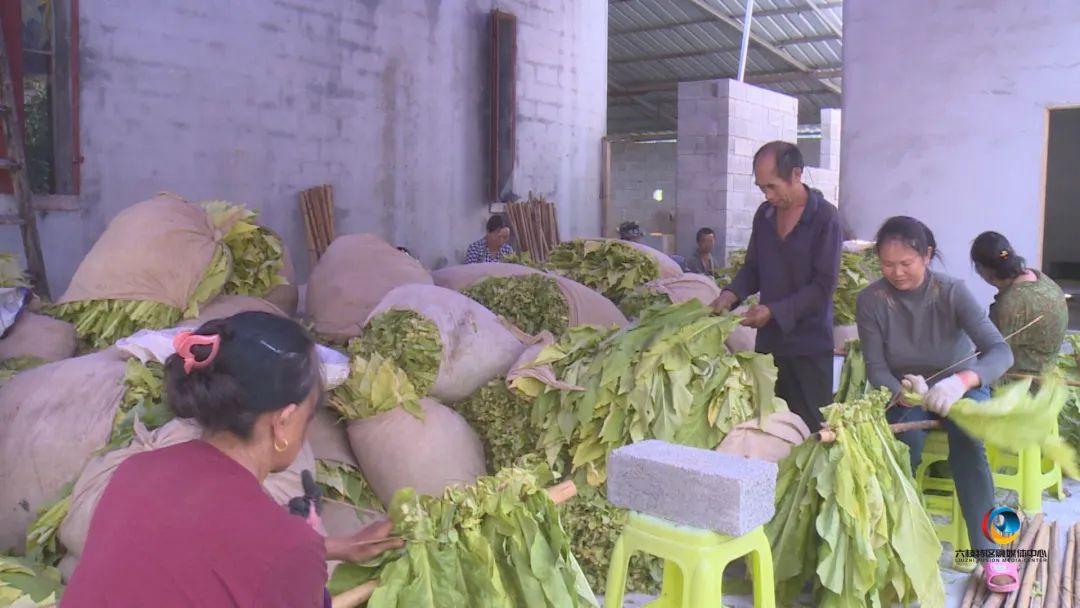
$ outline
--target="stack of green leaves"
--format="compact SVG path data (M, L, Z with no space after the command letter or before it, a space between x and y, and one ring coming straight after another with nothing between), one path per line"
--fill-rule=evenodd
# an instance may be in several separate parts
M284 264L282 243L278 237L255 222L259 212L248 210L242 205L217 200L201 203L213 225L220 227L229 226L228 232L222 238L231 255L232 271L224 287L224 294L263 297L275 287L287 283L282 274Z
M20 356L10 358L0 362L0 387L20 372L48 363L43 359L33 356Z
M781 464L776 489L777 505L775 518L766 525L774 559L778 605L793 605L808 579L813 581L814 605L824 607L909 605L917 600L924 608L944 607L945 593L938 565L941 548L930 519L923 508L911 474L908 449L891 434L883 409L891 395L885 389L859 399L822 408L828 425L836 434L836 441L826 444L810 440L796 447Z
M646 284L637 288L623 299L619 305L619 309L628 319L633 320L639 318L645 309L655 306L666 306L672 303L669 296L651 289Z
M510 390L502 378L498 378L485 385L468 398L453 405L454 409L465 418L471 428L475 430L484 447L488 470L497 471L512 465L522 457L537 453L539 436L538 430L532 424L529 416L531 405L527 400Z
M488 278L465 289L461 293L484 306L496 314L505 318L527 334L534 335L546 330L557 336L563 335L569 325L569 308L556 281L551 277L540 274Z
M133 439L136 419L150 431L159 428L175 418L172 410L165 404L164 385L164 366L155 362L142 363L136 357L127 361L124 380L125 391L115 415L109 441L98 453L103 453L128 446ZM28 555L39 563L52 566L58 564L65 552L58 542L57 533L69 509L74 482L69 482L61 491L57 499L38 510L37 515L28 530L26 546Z
M1059 433L1063 440L1075 450L1080 451L1080 385L1080 366L1077 361L1080 356L1080 335L1076 334L1066 335L1066 340L1072 352L1059 354L1057 360L1057 369L1069 383L1069 398L1059 416Z
M736 275L741 268L745 263L746 253L746 249L735 249L727 253L727 266L713 271L713 277L720 288L725 288L733 282Z
M31 286L24 273L15 254L9 253L0 253L0 288L10 288L21 287L30 288Z
M862 398L866 394L868 387L867 369L864 355L861 349L861 342L857 340L851 340L845 346L846 354L839 381L839 389L835 397L835 402L842 403Z
M462 606L485 606L501 608L597 606L596 600L571 552L568 536L560 524L558 512L541 484L550 482L550 476L534 463L526 462L517 467L505 468L493 476L480 478L472 486L448 488L441 497L418 496L411 488L397 492L389 509L394 534L407 540L405 549L370 565L340 565L329 587L334 594L377 577L379 582L368 604L368 608L456 608Z
M63 589L59 571L53 567L45 567L27 559L0 555L0 606L8 606L15 608L51 607L58 604Z
M1052 433L1054 424L1069 398L1070 391L1059 374L1047 374L1040 381L1038 391L1033 394L1031 390L1032 380L1027 379L1003 385L997 389L990 400L979 402L963 398L950 407L947 418L970 436L998 449L1014 454L1029 446L1040 446L1043 457L1060 464L1062 472L1074 478L1080 478L1076 451L1059 436ZM906 392L903 399L913 405L921 405L923 396Z
M505 256L501 260L502 263L515 264L521 265L540 270L547 271L548 269L543 263L533 260L529 252L517 252L517 251L509 255Z
M352 465L331 460L317 459L315 474L318 485L322 488L324 497L330 500L346 503L355 507L358 512L367 511L383 511L382 504L375 495L360 470Z
M629 245L618 241L590 240L576 240L561 243L549 254L547 266L551 271L583 284L602 294L617 305L637 287L658 278L660 271L658 263L647 254Z
M331 391L329 397L329 406L346 420L361 420L401 407L421 420L423 415L417 391L405 372L392 361L376 353L366 357L354 354L350 361L350 373L345 382Z
M860 252L842 252L837 285L833 296L834 318L834 326L851 325L855 323L856 305L858 294L866 287L881 276L880 263L873 248Z

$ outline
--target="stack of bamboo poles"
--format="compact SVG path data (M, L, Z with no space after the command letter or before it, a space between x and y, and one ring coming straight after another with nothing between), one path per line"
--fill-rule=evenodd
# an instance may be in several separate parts
M304 220L310 264L314 266L333 240L335 235L333 199L333 189L331 185L326 184L305 190L300 193L300 203L301 213Z
M533 261L544 262L553 248L559 244L558 227L555 204L530 192L528 200L524 202L507 203L507 211L513 232L522 251L528 253Z
M1080 608L1080 557L1077 543L1080 523L1074 524L1067 530L1065 547L1062 551L1058 522L1047 522L1040 513L1036 517L1024 520L1021 537L1008 546L1008 550L1026 550L1043 551L1048 559L1030 558L1016 558L1020 583L1018 590L1007 594L990 592L985 584L981 565L974 573L961 603L962 608Z

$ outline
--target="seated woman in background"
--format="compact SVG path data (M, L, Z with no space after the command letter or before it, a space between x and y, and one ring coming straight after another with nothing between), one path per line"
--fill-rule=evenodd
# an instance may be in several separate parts
M1030 375L1037 375L1054 366L1067 330L1068 320L1068 308L1064 293L1054 281L1041 272L1026 267L1025 259L1017 254L1005 236L989 230L979 235L971 245L971 259L977 273L998 291L989 313L991 320L1003 335L1008 336L1020 330L1018 334L1007 340L1014 354L1014 363L1009 372Z
M330 605L324 590L327 579L326 560L366 561L403 542L387 538L390 522L371 525L350 538L323 538L302 518L291 514L268 497L261 484L270 473L287 470L300 452L310 420L324 397L320 366L313 339L294 321L263 312L247 312L207 323L194 332L183 332L176 337L177 352L166 361L165 377L168 403L178 417L193 418L204 428L203 438L132 456L117 468L94 513L84 554L62 599L65 608L206 606L225 607L317 608Z
M1007 343L962 281L930 269L932 258L939 257L933 233L921 222L911 217L892 217L878 231L876 242L883 278L865 288L858 296L856 310L857 326L865 356L869 382L876 387L887 387L895 396L905 389L924 394L924 408L912 407L902 400L885 413L890 423L941 418L948 436L949 462L972 549L988 551L997 547L982 533L982 519L995 501L994 487L984 446L946 418L951 405L963 398L984 401L990 398L989 388L1012 366L1013 358ZM1010 592L1019 586L1016 563L990 562L985 564L985 581L990 590ZM918 469L927 431L907 431L896 436L910 448L912 472Z
M492 215L487 222L486 228L487 232L485 237L470 244L465 255L464 264L500 262L506 257L514 253L513 248L509 245L510 227L506 219L500 215Z

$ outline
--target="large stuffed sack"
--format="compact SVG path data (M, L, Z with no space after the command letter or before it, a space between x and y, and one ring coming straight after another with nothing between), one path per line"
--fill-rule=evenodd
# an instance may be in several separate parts
M732 353L747 352L755 352L756 346L756 339L757 329L745 326L739 325L732 330L725 343L728 348ZM744 315L749 310L749 306L741 306L733 311L733 314L740 316Z
M347 464L357 468L358 464L350 446L345 423L341 422L335 414L329 408L319 408L307 429L307 440L311 447L315 460L329 460Z
M263 312L283 317L288 316L285 312L268 300L252 296L230 295L220 295L201 309L198 319L187 321L181 324L187 326L199 326L211 320L227 318L242 312Z
M14 325L0 341L0 361L21 357L33 357L49 362L59 361L74 356L77 345L77 336L73 325L65 321L37 314L24 310L19 316Z
M658 250L643 244L631 241L620 241L650 256L658 265L661 279L667 279L679 277L684 274L678 263L668 255Z
M12 547L21 548L29 526L40 508L57 497L65 485L77 477L94 452L108 443L125 390L126 357L114 348L101 352L49 364L19 373L0 388L0 462L5 463L0 468L0 551Z
M789 412L774 412L763 420L755 419L738 424L727 434L715 451L777 463L786 458L793 448L809 438L811 432L799 415Z
M720 295L721 291L712 279L703 275L691 273L687 273L677 277L657 279L639 287L622 301L620 308L628 318L637 318L644 309L657 303L678 304L695 298L708 307Z
M436 378L426 395L444 403L452 403L466 398L492 379L505 375L525 348L525 344L492 312L470 299L456 292L431 285L410 284L398 287L389 292L372 312L367 321L372 324L383 313L397 310L412 311L429 321L438 329L442 353Z
M495 262L491 263L466 264L450 266L432 271L431 275L435 285L459 292L489 278L519 276L542 273L542 271L519 264Z
M117 468L129 458L138 454L152 451L198 439L203 431L199 424L189 419L176 419L153 431L148 431L140 425L136 425L135 436L129 446L98 455L86 465L72 490L70 508L59 529L59 539L68 552L59 567L66 580L72 575L85 548L93 516L99 502ZM298 457L288 469L268 476L263 485L269 496L279 504L285 506L292 497L304 495L300 472L306 469L314 472L315 463L310 448L306 442Z
M265 231L277 238L281 245L281 275L285 282L276 286L264 296L265 300L271 303L284 312L286 316L293 317L297 315L299 304L299 289L295 282L295 268L288 249L281 237L275 232L267 228L263 227Z
M336 237L312 271L306 289L305 312L313 322L316 333L338 343L359 336L371 312L385 295L396 287L408 284L434 285L431 276L418 261L372 234L354 234Z
M486 473L483 448L476 434L464 419L454 411L431 399L421 399L422 419L400 408L379 414L367 419L350 421L348 425L349 443L364 476L379 499L388 506L396 491L410 486L421 494L440 495L447 486L470 484Z
M681 270L674 260L660 252L646 246L626 241L607 239L579 239L562 243L552 251L545 266L550 271L581 283L599 292L617 305L639 286L659 278L671 278L681 275Z
M197 316L199 306L222 291L231 271L230 253L221 241L228 226L213 226L204 210L173 195L164 194L128 207L113 219L76 270L67 290L55 306L48 308L50 314L73 322L79 335L90 340L97 346L105 346L142 328L159 328L171 326L185 316Z

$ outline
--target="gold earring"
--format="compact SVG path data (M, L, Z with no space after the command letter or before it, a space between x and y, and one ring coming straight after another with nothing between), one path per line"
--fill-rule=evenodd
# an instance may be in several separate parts
M275 451L280 453L285 451L289 448L289 443L287 439L283 440L284 444L283 446L279 447L277 438L276 440L275 438L273 446Z

